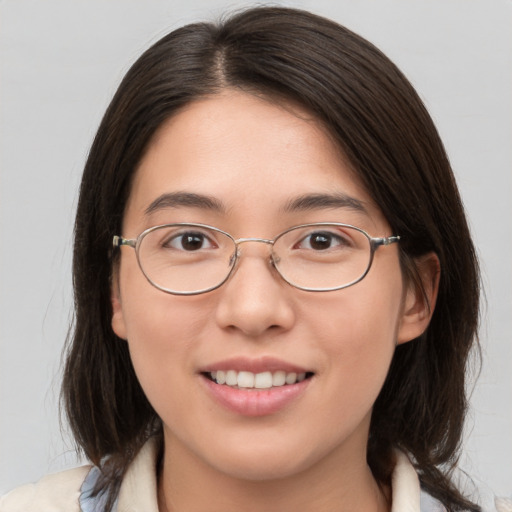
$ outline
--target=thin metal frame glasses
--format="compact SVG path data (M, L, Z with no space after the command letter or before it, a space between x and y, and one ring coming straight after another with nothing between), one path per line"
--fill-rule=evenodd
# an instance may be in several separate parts
M126 239L120 236L113 236L113 247L129 246L135 249L139 267L150 284L164 292L177 295L196 295L215 290L224 284L233 273L242 254L240 246L245 243L262 243L270 246L269 263L288 284L304 291L323 292L344 289L359 282L369 273L375 252L380 247L399 242L401 236L373 237L357 226L340 223L323 222L298 225L285 230L273 239L255 238L236 238L221 229L204 224L188 223L178 223L155 226L145 230L135 239Z

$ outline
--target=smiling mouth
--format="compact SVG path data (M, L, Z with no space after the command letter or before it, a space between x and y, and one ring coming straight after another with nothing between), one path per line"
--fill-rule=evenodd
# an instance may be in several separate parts
M204 376L217 384L227 386L236 389L243 389L247 390L254 389L258 390L263 389L270 389L279 387L288 386L298 383L310 378L314 375L312 372L304 372L300 373L280 371L271 372L267 371L259 373L254 373L247 371L241 371L231 370L223 371L220 370L216 371L202 373Z

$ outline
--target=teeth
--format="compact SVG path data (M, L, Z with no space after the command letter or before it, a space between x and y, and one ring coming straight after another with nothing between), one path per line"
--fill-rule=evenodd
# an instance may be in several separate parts
M237 379L237 383L239 387L244 388L253 388L254 386L255 376L252 372L242 371L238 373Z
M287 385L293 384L296 382L297 378L297 374L293 372L292 373L288 373L287 372L285 381Z
M278 371L273 373L272 378L272 385L275 386L282 386L285 384L286 380L286 372L282 371Z
M306 377L306 372L300 373L280 371L272 372L268 371L256 374L246 371L242 371L238 372L234 370L223 371L219 370L210 373L211 379L220 384L225 384L229 386L249 389L253 388L260 389L268 389L274 387L279 387L285 385L290 385L303 381Z
M228 370L226 373L226 379L225 383L230 386L236 386L238 383L237 376L237 372L233 370Z
M255 375L254 382L254 387L260 389L264 389L273 387L272 386L273 380L271 372L262 372L264 373L259 373Z

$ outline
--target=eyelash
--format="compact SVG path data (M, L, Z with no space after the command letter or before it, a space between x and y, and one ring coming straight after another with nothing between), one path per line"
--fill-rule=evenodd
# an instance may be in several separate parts
M350 241L346 236L342 236L339 234L326 231L314 231L301 238L296 245L300 246L304 241L309 240L309 245L306 249L314 250L314 247L312 247L311 242L312 238L316 236L322 236L329 239L329 246L327 249L333 248L333 242L336 242L335 246L343 246L347 247L352 245Z
M172 248L178 250L186 250L183 246L184 237L188 236L192 238L197 237L201 237L201 242L208 241L212 247L216 245L207 234L199 232L189 231L181 233L174 233L170 236L167 236L163 242L162 242L161 246L165 248ZM175 247L172 242L176 241L182 246L180 247ZM201 245L197 250L204 249Z

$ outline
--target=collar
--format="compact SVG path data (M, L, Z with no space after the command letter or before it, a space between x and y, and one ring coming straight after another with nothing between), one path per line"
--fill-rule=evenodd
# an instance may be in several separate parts
M114 512L158 512L157 495L157 473L156 468L158 456L159 442L153 437L145 444L129 467L121 485L117 502ZM439 512L445 510L438 502L420 490L420 485L417 473L405 453L395 450L396 462L392 476L392 505L391 512ZM101 510L101 495L93 498L88 491L92 489L100 472L94 467L84 482L80 499L81 512L96 512Z

